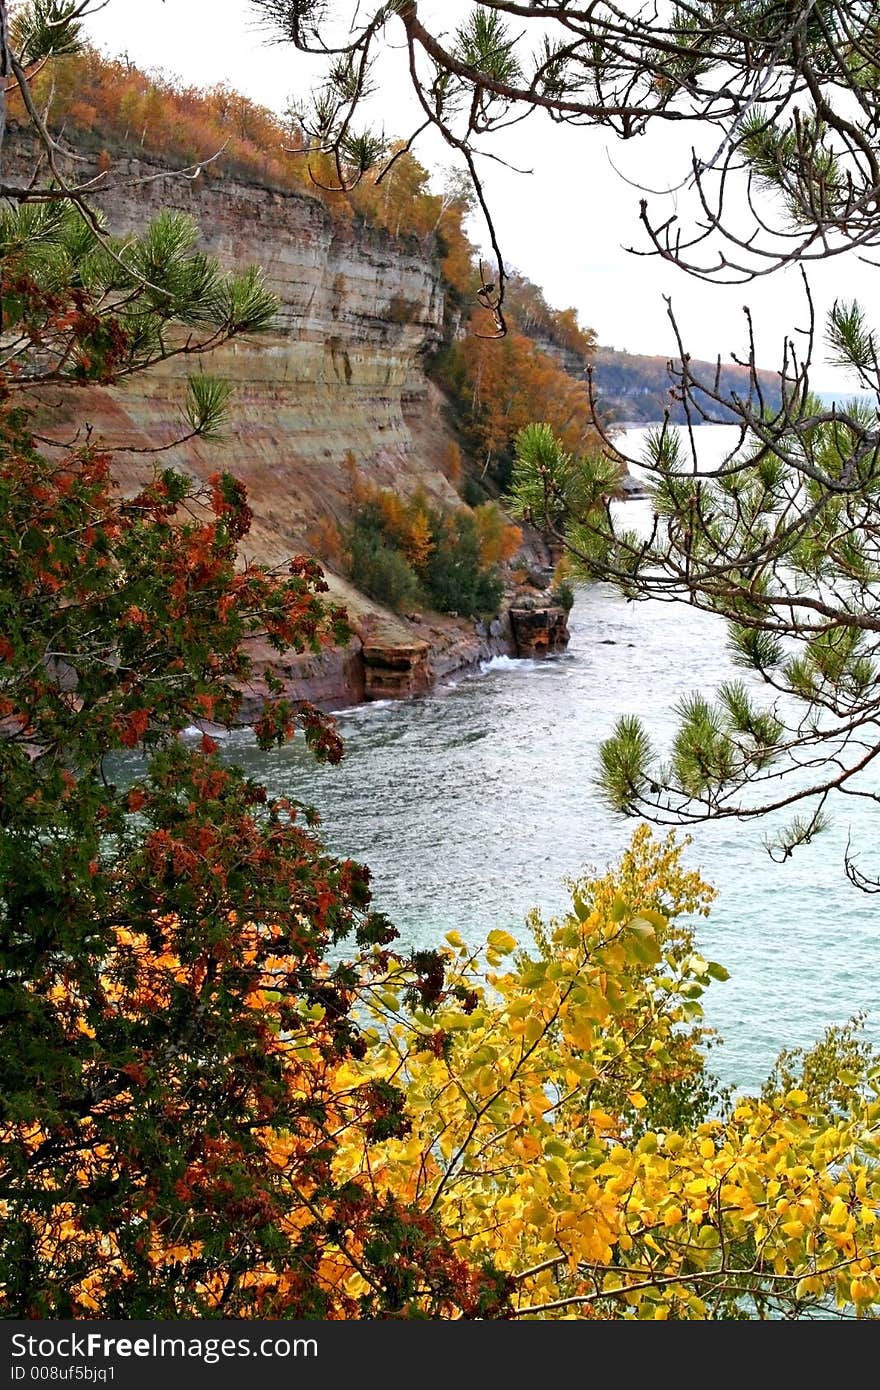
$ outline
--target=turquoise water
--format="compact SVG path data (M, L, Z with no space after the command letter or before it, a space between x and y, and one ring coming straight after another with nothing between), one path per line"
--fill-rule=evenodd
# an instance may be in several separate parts
M376 906L390 914L407 944L430 946L453 928L477 945L494 926L522 934L524 916L533 905L550 914L566 906L565 877L614 860L629 839L633 824L608 812L594 788L598 746L621 712L639 713L661 749L675 726L671 707L682 694L698 688L708 691L732 672L718 623L679 605L626 603L605 585L580 587L571 617L572 639L568 652L543 663L502 658L414 702L365 705L339 715L348 753L339 768L318 768L297 745L260 756L245 731L231 735L229 753L247 762L275 793L291 794L319 808L326 839L336 852L363 860L373 869ZM741 1086L759 1085L781 1047L810 1043L827 1025L866 1010L869 1034L880 1042L880 1010L875 1009L880 956L876 900L859 892L846 881L842 860L848 836L869 852L877 836L871 809L848 802L838 808L832 828L782 866L771 861L763 845L766 824L733 821L693 827L687 860L721 891L710 918L698 923L699 948L731 970L730 981L713 985L707 997L707 1019L726 1040L712 1059L721 1077ZM626 503L636 520L644 503Z

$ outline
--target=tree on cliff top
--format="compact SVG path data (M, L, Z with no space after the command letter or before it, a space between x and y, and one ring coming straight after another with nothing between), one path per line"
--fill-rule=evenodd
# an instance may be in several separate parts
M603 785L616 808L670 822L714 816L749 817L792 804L800 810L777 844L782 856L817 832L833 792L876 801L871 772L880 752L875 726L880 708L880 359L877 334L858 303L837 303L825 328L832 353L874 403L826 410L809 389L815 330L787 337L780 353L781 402L766 400L747 316L746 385L739 395L722 394L720 376L697 381L681 338L671 384L690 424L736 417L739 445L716 467L701 466L690 430L684 447L666 426L657 431L646 458L656 519L648 538L621 530L605 500L611 446L581 461L537 428L521 436L516 495L522 514L554 529L585 575L614 581L628 597L683 601L716 614L727 623L735 659L769 689L762 701L751 683L729 682L712 701L703 692L683 701L671 759L658 763L641 724L625 718L603 750ZM875 0L799 0L794 4L693 1L624 13L612 5L519 5L507 0L479 0L446 39L422 21L417 3L313 5L309 0L250 0L281 36L304 51L328 54L326 77L305 124L328 151L341 151L362 124L372 60L397 61L428 125L439 131L470 171L499 262L481 297L504 332L505 266L476 161L504 124L542 112L558 123L600 126L627 140L654 123L688 123L711 130L711 153L683 171L698 204L692 229L675 217L655 220L643 199L641 219L647 249L706 282L745 283L782 267L855 250L872 266L870 252L880 241L880 83L880 7ZM847 871L861 886L876 887L849 858Z

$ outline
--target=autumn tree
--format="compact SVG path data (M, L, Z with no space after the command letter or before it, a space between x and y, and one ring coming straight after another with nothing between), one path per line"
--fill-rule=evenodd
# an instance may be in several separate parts
M519 431L537 418L547 421L575 453L603 447L595 427L593 406L586 383L587 360L580 364L580 381L532 336L518 330L515 318L503 338L480 330L486 326L486 314L478 309L468 324L468 331L451 344L438 361L438 376L454 402L467 445L482 470L497 486L506 488L510 482L516 437Z
M355 214L399 237L419 237L428 252L437 254L448 286L450 315L472 301L479 284L472 245L463 228L473 200L466 182L451 173L441 193L430 190L428 172L401 143L389 145L390 165L380 179L376 169L368 170L348 188L340 188L334 162L322 150L311 148L293 106L282 117L224 83L205 90L187 86L170 74L143 71L127 58L111 58L90 47L77 32L76 42L42 52L39 25L21 35L22 58L30 92L61 171L87 160L94 166L87 181L90 192L109 187L119 175L121 159L154 160L190 179L240 178L322 199L335 219L349 223ZM11 130L33 146L34 128L21 89L14 82L6 93Z
M496 612L503 592L499 566L509 561L522 545L521 529L511 524L493 501L471 510L462 507L451 509L433 504L421 488L406 500L394 492L365 483L355 473L352 492L353 512L344 537L346 554L344 560L352 581L374 598L397 609L426 604L434 610L471 616Z
M340 1087L338 1068L367 1050L356 1018L360 997L401 967L387 919L370 910L369 871L326 853L311 815L221 759L214 734L233 724L248 674L245 640L256 633L281 653L345 636L344 616L326 603L319 568L299 558L278 574L239 559L251 519L243 484L220 472L203 485L158 464L135 496L117 496L112 479L113 444L93 439L85 421L62 443L37 436L35 418L47 385L67 400L82 382L106 385L174 353L194 354L268 323L276 306L255 272L229 277L198 250L189 220L166 214L138 238L110 239L82 191L39 183L12 189L2 218L4 355L0 400L0 1304L4 1317L291 1317L489 1315L505 1306L506 1282L488 1264L461 1261L431 1218L392 1197L377 1204L367 1187L335 1169L339 1138L354 1126L370 1142L406 1132L404 1097L392 1083ZM6 65L29 100L24 57L74 44L80 6L39 3L19 13ZM333 725L309 706L293 709L274 686L254 733L263 748L299 734L319 757L337 761L341 749ZM191 383L181 435L220 430L228 392L207 375ZM406 965L411 993L430 1008L446 997L441 961L426 951Z
M408 1122L400 1089L371 1083L338 1096L337 1068L365 1048L353 1012L362 991L379 986L390 967L390 924L369 909L369 874L362 866L328 856L304 811L224 762L210 733L192 745L179 736L192 723L230 724L247 672L242 638L259 632L280 651L318 642L341 622L322 602L319 570L298 560L285 578L235 562L249 517L242 485L220 475L200 495L186 477L164 470L133 499L113 498L107 454L87 447L50 459L37 451L25 421L7 399L3 406L0 761L3 780L0 881L4 1048L0 1052L0 1305L10 1317L360 1316L404 1312L411 1306L476 1313L495 1307L504 1285L456 1259L434 1226L391 1198L377 1207L367 1189L334 1173L337 1136L354 1126L375 1137L405 1132ZM272 701L255 731L264 746L302 732L320 757L339 758L338 739L318 713ZM410 987L430 1005L443 983L429 954L415 962ZM327 963L327 948L348 938L363 964ZM341 1283L354 1266L360 1274L356 1298Z
M707 910L713 894L696 874L685 870L673 839L655 840L643 825L615 870L578 879L566 915L549 923L533 913L525 947L504 931L491 931L482 954L454 933L447 937L447 973L468 992L466 1001L436 1011L408 1010L388 987L374 1004L380 1041L361 1061L345 1066L348 1085L370 1078L404 1087L414 1121L408 1134L368 1148L354 1132L343 1145L339 1163L372 1185L377 1199L392 1191L439 1218L464 1253L491 1260L510 1278L514 1318L695 1319L874 1317L880 1300L878 1059L850 1027L831 1031L813 1050L784 1055L759 1096L724 1093L705 1065L710 1036L702 1023L702 997L728 972L696 949L692 922Z
M471 0L449 30L438 13L425 21L416 2L317 5L311 0L249 0L273 37L325 62L304 126L344 173L345 156L355 147L380 167L387 156L367 104L378 62L393 66L401 85L412 94L417 115L408 134L411 147L430 128L442 138L469 175L496 258L490 283L484 281L483 305L494 309L502 332L508 269L479 171L479 158L494 153L493 137L506 126L543 115L558 124L600 128L628 141L652 126L687 124L709 135L684 172L697 192L698 222L691 233L676 216L653 217L645 200L641 216L649 244L657 253L705 277L733 280L764 273L778 263L822 257L875 243L877 166L872 138L877 118L877 0L804 2L787 7L741 0L726 5L690 0L666 8L622 12L615 5L525 5L506 0ZM781 191L794 216L787 222L751 198L767 182ZM748 182L735 177L745 162Z

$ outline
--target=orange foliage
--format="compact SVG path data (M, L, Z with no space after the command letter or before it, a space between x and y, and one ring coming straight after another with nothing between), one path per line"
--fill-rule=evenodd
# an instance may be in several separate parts
M407 559L416 571L423 569L434 546L431 537L431 527L427 514L418 508L412 517L403 549Z
M361 213L396 236L403 234L430 235L435 229L441 206L441 198L430 194L428 188L428 173L409 152L401 153L402 146L392 146L392 153L398 156L379 184L369 177L363 180L353 192L353 200Z
M469 207L466 195L446 196L429 192L427 172L409 152L403 152L378 184L379 168L368 175L351 192L339 192L336 167L330 156L306 151L298 128L223 83L207 90L181 86L162 73L146 73L124 59L108 59L88 47L81 53L56 59L33 76L34 93L52 129L95 134L112 149L157 157L178 166L203 165L203 175L232 174L289 190L308 192L322 200L337 220L350 222L355 213L396 236L417 236L439 252L443 271L450 285L466 296L474 291L473 248L462 229ZM25 114L19 93L10 94L10 115L24 122ZM106 151L100 152L99 167L109 167Z
M445 280L457 291L463 301L472 300L479 286L479 278L474 257L474 248L463 230L463 221L465 214L461 209L453 207L443 213L438 228L438 233L441 240L441 266Z
M447 447L445 458L443 464L443 471L448 481L454 484L458 483L462 475L462 458L460 446L454 441L450 441Z
M549 423L568 451L578 455L598 444L586 382L571 377L552 356L524 334L512 329L503 339L493 339L470 332L452 346L443 371L445 382L457 396L475 451L488 466L509 456L517 431L537 419Z
M505 309L513 325L528 336L546 341L562 351L578 354L586 360L590 358L596 349L596 339L593 331L582 327L575 309L570 307L563 310L555 310L550 307L541 289L522 275L515 273L508 278L505 295Z
M352 499L356 506L367 506L375 510L381 520L383 529L388 538L406 557L416 567L424 563L431 549L427 498L422 489L418 489L411 499L406 500L396 493L364 482L356 474L352 491Z
M278 924L237 922L234 913L228 923L236 950L224 968L252 976L242 1003L259 1023L264 1049L276 1061L278 1089L302 1109L296 1130L273 1127L271 1104L255 1094L250 1150L206 1130L173 1183L174 1196L192 1210L188 1220L165 1220L144 1154L141 1168L112 1136L114 1122L124 1134L137 1112L139 1095L155 1084L155 1060L131 1061L120 1068L127 1081L110 1089L65 1137L67 1149L77 1152L75 1179L69 1191L55 1190L52 1174L33 1178L41 1199L17 1219L31 1227L36 1259L66 1285L71 1317L98 1318L129 1290L149 1280L166 1283L184 1305L210 1315L222 1307L228 1316L282 1317L303 1304L303 1273L292 1263L281 1269L268 1257L230 1278L228 1262L207 1251L203 1237L211 1229L202 1214L223 1203L235 1214L243 1247L256 1231L276 1220L289 1242L312 1238L311 1297L327 1319L358 1317L358 1295L371 1287L362 1279L373 1202L350 1183L344 1233L328 1240L325 1225L338 1221L338 1211L327 1198L325 1170L315 1156L328 1148L328 1134L362 1134L368 1148L375 1124L369 1105L376 1089L362 1083L347 1058L339 1058L330 1025L297 1020L288 987L303 960L286 946L287 935ZM116 925L92 998L84 998L62 968L48 992L59 1032L72 1048L96 1037L97 1016L129 1025L171 1010L174 999L191 998L193 1017L209 1011L223 991L207 954L188 960L177 917L156 917L150 934ZM172 854L176 873L186 874L190 861L211 851L219 836L203 826L199 842L190 847L159 830L147 837L146 852L161 869ZM84 1199L93 1191L123 1182L127 1189L127 1217L117 1234L84 1215ZM0 1125L0 1147L14 1138L29 1157L58 1140L38 1120ZM166 1058L164 1124L174 1125L179 1107L181 1122L192 1098L174 1088L180 1066L171 1047ZM457 1290L450 1284L442 1314L458 1311ZM449 1269L467 1281L470 1271L450 1260ZM0 1201L0 1214L9 1215L8 1203Z
M50 127L97 132L113 147L142 152L185 165L203 162L223 152L216 165L229 172L294 189L302 188L309 182L304 160L284 152L284 147L295 150L299 143L296 132L269 111L223 84L206 91L181 87L161 74L147 74L125 60L109 60L88 48L77 55L61 57L46 66L32 79L37 102L47 110ZM20 97L15 93L10 98L11 114L24 117Z
M308 529L306 538L310 552L332 568L339 570L343 563L344 545L337 522L331 517L324 516Z
M505 563L513 558L521 547L523 539L522 532L518 526L508 523L499 507L494 502L486 502L475 508L474 515L479 539L481 560L485 566L493 566Z

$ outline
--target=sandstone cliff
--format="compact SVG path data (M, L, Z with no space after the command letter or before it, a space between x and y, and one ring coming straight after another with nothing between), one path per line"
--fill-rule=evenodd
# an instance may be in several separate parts
M675 377L669 374L669 358L634 354L598 345L592 352L593 388L598 410L608 424L652 424L661 422L667 412L671 423L684 424L689 419L684 405L671 391L675 384ZM689 366L696 379L718 393L717 401L697 390L694 399L716 423L738 423L739 416L725 403L735 394L742 400L749 396L749 372L747 368L733 363L723 365L716 381L717 364L693 358ZM556 359L568 374L577 380L586 380L588 359L576 350L561 346L539 333L535 338L538 345ZM778 373L760 369L757 374L765 400L771 409L779 409L781 385ZM692 419L699 413L692 409Z
M442 397L424 372L424 356L440 342L444 330L445 290L434 248L412 237L398 238L354 220L338 221L318 199L215 175L192 180L163 173L160 166L131 159L114 168L112 189L97 199L114 233L141 229L164 208L180 209L196 217L205 249L229 267L261 264L281 306L271 333L225 346L201 361L204 369L235 383L229 438L221 443L194 442L167 452L162 458L199 478L224 468L245 479L255 520L245 548L256 560L274 565L309 547L309 531L321 518L345 518L351 479L348 461L353 457L364 479L408 495L420 486L438 502L461 505L442 468L453 439L444 418ZM407 694L426 688L437 674L511 648L509 628L486 638L452 619L413 624L358 594L339 576L327 574L333 596L347 604L359 634L350 651L289 662L290 691L331 706L372 695ZM134 449L168 444L181 434L179 407L193 360L179 358L110 390L77 391L53 406L53 428L63 431L65 420L87 421L108 445ZM151 463L142 454L119 452L114 472L123 491L136 491ZM27 180L33 160L26 142L12 139L4 150L7 178Z
M281 558L305 543L310 525L327 514L343 515L349 482L345 456L353 455L366 478L409 492L420 484L439 499L453 504L459 499L438 466L443 456L438 400L422 369L422 356L440 341L444 317L444 285L433 251L412 238L396 239L363 225L335 220L318 199L213 176L194 180L166 175L149 163L129 161L114 171L112 192L96 197L115 233L141 229L164 208L180 209L196 217L205 249L228 267L261 264L281 306L272 333L233 343L201 360L202 367L235 383L231 431L226 443L190 444L167 455L169 461L200 476L227 467L245 476L256 518L253 542L263 559ZM75 395L76 418L89 420L110 443L135 447L168 443L180 433L178 405L192 360L177 359L112 389ZM147 465L135 455L120 454L116 473L123 488L136 487ZM6 175L29 172L30 156L24 144L12 143L5 151Z

